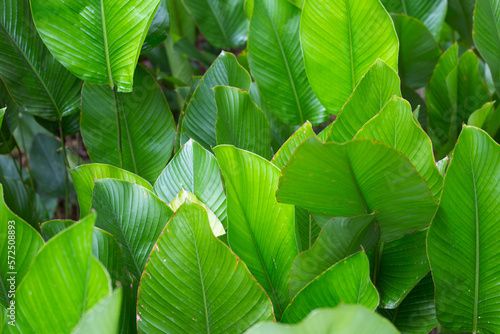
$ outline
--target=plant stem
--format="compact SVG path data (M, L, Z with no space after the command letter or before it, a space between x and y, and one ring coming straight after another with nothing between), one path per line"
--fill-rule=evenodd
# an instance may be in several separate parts
M384 242L378 242L375 246L374 262L374 266L372 282L376 286L377 284L379 273L382 256L383 254Z
M59 132L61 141L62 151L65 168L65 219L69 219L69 180L68 176L69 170L69 164L66 152L66 148L65 139L62 127L62 118L58 118L59 126Z

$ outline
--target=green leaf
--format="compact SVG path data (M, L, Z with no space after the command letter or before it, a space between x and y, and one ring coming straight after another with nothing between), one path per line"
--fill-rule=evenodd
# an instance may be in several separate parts
M445 180L439 208L428 231L427 242L428 254L436 290L436 309L439 323L450 330L458 331L494 333L500 331L500 319L497 314L500 310L500 270L497 264L497 260L500 247L494 236L499 234L498 217L500 213L500 204L498 200L500 193L500 147L483 131L473 127L465 126L456 146Z
M478 71L479 60L472 50L465 52L457 62L456 58L456 54L458 47L454 46L442 56L437 66L429 87L427 98L429 109L429 124L430 134L434 144L437 159L441 159L453 149L463 123L467 121L471 114L490 100L486 86Z
M294 261L290 281L290 292L293 297L305 286L326 270L343 259L359 251L361 246L368 251L371 248L378 242L379 236L379 231L374 223L375 214L371 214L348 218L334 218L327 223L323 228L313 246L308 250L299 254Z
M32 190L29 185L29 178L23 168L15 161L5 156L0 156L0 184L2 184L5 195L5 203L13 212L32 226L38 231L40 230L39 224L44 221L49 219L49 216L45 207L41 200L39 195ZM19 173L23 176L21 180Z
M393 310L379 308L378 312L388 319L392 321L395 326L404 334L427 334L438 325L435 312L434 299L434 286L430 272L417 284L399 306Z
M495 106L495 102L493 101L494 102L489 102L484 105L479 109L473 112L469 117L467 123L467 125L474 126L486 130L488 126L489 121L493 115L495 111L494 104Z
M440 36L442 27L446 16L447 8L447 0L420 0L416 1L412 0L408 1L404 0L380 0L389 12L400 14L401 13L415 18L422 22L430 31L435 39L438 40Z
M122 303L122 288L117 288L110 295L101 299L98 304L88 311L82 318L79 323L71 333L74 334L99 333L107 333L112 334L117 333L120 314L120 307Z
M381 60L377 60L363 77L337 117L335 121L320 134L320 139L328 141L333 141L341 143L351 140L365 123L377 114L394 95L401 96L400 83L399 77L394 70Z
M378 248L382 253L377 275L374 279L374 283L380 295L380 307L391 309L398 307L406 296L429 271L429 266L425 247L427 230L412 233L398 240L383 245L383 251L381 250L382 246L380 244Z
M156 245L142 277L139 291L138 312L138 328L141 333L163 332L174 333L241 333L255 323L272 318L272 306L268 297L252 276L243 262L221 242L216 239L210 229L206 212L200 205L186 202L179 209L170 221Z
M273 113L267 107L259 91L257 84L253 82L249 91L250 96L253 101L261 108L269 122L270 126L271 134L271 144L274 152L278 151L283 144L293 133L297 127L288 125L283 122Z
M351 0L330 2L326 3L322 0L310 0L305 2L302 15L300 36L304 57L306 70L313 90L325 108L336 115L349 97L362 77L378 58L382 59L393 69L397 69L399 42L390 17L382 5L378 0Z
M249 55L249 61L253 75L258 84L268 108L284 122L293 125L301 125L308 120L315 125L322 123L328 118L328 114L316 97L311 88L306 75L302 52L300 51L299 30L301 10L287 0L256 0L251 21L248 45Z
M69 333L76 327L86 312L90 310L102 299L110 295L111 291L111 281L105 269L92 255L92 238L95 215L92 214L80 222L75 224L53 238L42 248L35 258L28 272L16 291L16 320L20 330L24 332L49 333Z
M170 203L177 195L183 189L193 194L215 214L226 228L227 225L226 201L218 163L214 156L193 140L189 140L177 153L169 163L158 178L153 188L156 195L166 203Z
M316 222L314 218L308 211L304 209L299 207L295 207L295 234L297 241L297 247L300 252L306 251L311 248L311 247L316 240L321 230L320 226Z
M206 39L213 45L221 49L231 49L240 46L246 42L248 34L248 21L244 9L244 0L234 0L230 1L216 0L183 0L184 5L193 17L201 32Z
M151 191L152 187L147 181L132 173L110 165L100 164L85 164L87 165L82 165L75 168L70 171L72 176L77 194L80 207L80 213L82 217L90 213L95 180L110 178L119 180L128 181L139 185Z
M228 144L257 154L269 160L272 158L271 148L270 127L266 117L263 112L251 99L248 93L237 88L224 86L218 86L213 89L217 107L217 118L215 127L217 144Z
M462 39L465 46L468 47L472 46L473 15L476 2L476 0L448 0L448 9L447 14L446 21L453 29L458 31Z
M285 311L282 321L286 323L298 323L308 315L314 309L326 307L335 307L341 303L352 304L360 304L372 310L376 309L379 302L379 297L377 291L370 280L370 271L368 258L363 250L357 253L332 266L307 285L295 296L290 304Z
M80 91L82 82L65 69L51 54L40 38L32 18L29 0L0 0L0 59L0 74L14 100L23 110L35 115L52 120L56 120L77 111L80 103Z
M117 86L117 92L131 92L133 87L134 72L140 51L148 29L152 21L160 0L154 0L145 2L140 0L132 0L122 3L115 1L108 2L87 0L64 3L59 0L32 0L31 5L33 12L33 18L40 36L52 54L71 72L86 82L96 84L108 84L112 87Z
M6 107L2 122L0 128L0 154L6 154L10 152L15 148L16 140L13 134L19 124L19 108L15 102L13 101L2 80L0 80L0 107ZM22 142L18 144L24 148Z
M117 93L108 87L85 83L82 93L82 107L81 130L83 139L89 155L93 162L113 165L130 171L144 178L150 182L154 182L171 157L176 130L174 120L160 86L146 70L139 66L136 70L135 82L135 90L130 94ZM141 117L137 116L137 110L141 110Z
M307 139L312 136L316 136L311 124L308 120L302 127L301 127L288 139L274 156L271 162L277 167L281 170L287 164L297 147Z
M48 241L61 232L75 223L75 221L71 220L51 220L44 222L41 226L41 233L45 241Z
M228 218L228 241L231 248L245 263L252 274L268 293L273 303L276 317L279 321L290 300L288 284L293 260L298 253L294 230L294 207L276 202L275 193L281 171L268 161L254 154L226 145L214 148L225 182L227 196Z
M5 113L6 108L1 108L0 111L0 127L1 127Z
M379 114L366 123L357 134L355 138L362 138L371 139L385 143L403 153L415 167L416 170L426 181L435 198L439 199L439 194L442 188L443 178L436 167L432 148L432 144L429 138L418 123L417 119L413 116L410 104L405 100L394 96L384 107Z
M0 269L0 305L6 308L10 306L10 301L13 297L11 289L11 283L8 279L14 276L17 283L22 281L39 249L41 249L44 244L43 240L36 230L9 209L5 204L2 184L0 184L0 193L1 197L0 206L0 258L1 262Z
M206 149L216 145L215 127L217 114L216 109L215 94L212 89L217 86L232 86L247 91L250 89L251 80L249 75L244 68L239 65L236 58L233 54L222 52L221 54L206 72L193 94L192 98L185 112L185 116L181 125L181 144L186 143L191 137Z
M398 15L392 15L395 27L400 41L399 66L399 70L402 82L410 88L417 89L427 85L433 73L434 68L437 63L441 53L436 41L430 32L424 24L415 18L402 14Z
M169 219L173 214L172 210L154 194L145 188L129 182L109 179L95 181L94 193L92 206L97 212L96 226L112 234L122 247L125 265L128 271L138 279L140 278L153 247Z
M193 194L182 189L181 190L178 195L169 203L169 206L175 213L183 203L188 202L197 204L203 207L206 211L208 218L209 224L213 233L217 238L226 233L225 229L215 214Z
M170 26L170 17L169 12L167 6L167 0L160 0L160 2L157 9L148 31L141 49L141 53L147 53L162 43L166 38L169 32Z
M70 179L65 165L64 158L61 149L61 143L54 137L44 134L37 134L34 138L31 146L29 158L29 165L32 174L37 186L37 192L56 197L62 197L65 195L66 187L66 179Z
M487 63L491 71L492 78L497 92L500 92L500 37L498 33L500 29L500 1L496 0L477 0L474 15L474 22L473 33L475 45L482 56Z
M381 233L381 241L385 242L401 238L405 234L428 225L436 209L437 205L426 183L405 156L385 144L370 140L358 139L343 144L331 143L324 144L312 136L297 148L289 163L282 171L277 197L280 202L294 204L302 207L314 214L337 217L350 217L378 211L377 220Z
M270 333L277 334L336 334L345 333L368 334L398 334L399 332L390 322L375 313L360 305L341 305L332 309L320 309L312 312L300 323L293 325L283 324L271 322L266 322L256 325L249 330L246 334L266 334Z

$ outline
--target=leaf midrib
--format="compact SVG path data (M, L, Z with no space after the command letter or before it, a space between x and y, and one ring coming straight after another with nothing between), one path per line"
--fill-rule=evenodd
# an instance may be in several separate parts
M196 257L197 261L199 274L200 278L202 292L204 307L207 333L209 334L211 333L210 329L209 310L208 310L206 294L205 290L205 286L201 269L201 265L200 260L198 248L195 231L193 229L192 231L194 240L194 244L196 253Z
M113 90L113 81L111 67L109 53L108 46L108 42L106 24L105 12L104 5L104 1L100 0L101 10L102 27L103 31L104 47L106 62L106 66L107 68L110 85Z
M298 95L297 89L295 85L293 75L292 75L288 60L285 52L275 25L274 22L271 17L268 10L266 8L265 12L273 28L273 30L276 39L280 48L280 49L284 63L286 67L288 76L291 84L291 86L294 96L299 113L300 121L301 124L305 123L305 122L302 109Z
M356 87L355 76L354 61L353 46L352 37L351 22L350 9L349 0L345 0L347 13L348 25L349 33L348 31L349 37L349 41L350 45L349 48L351 64L352 85L352 90L353 92Z
M54 98L43 80L40 75L36 70L32 63L27 57L26 55L9 33L9 32L2 23L0 25L3 29L11 42L11 45L15 46L19 51L19 52L23 57L31 69L33 74L35 74L36 77L42 86L44 90L47 94L49 98L54 106L59 117L60 118L62 118L62 114L57 105Z
M479 251L480 253L479 240L479 217L478 200L476 182L477 184L473 165L472 156L471 150L469 150L469 154L471 166L472 179L474 188L475 215L475 242L475 268L474 293L473 328L473 333L478 333L478 316L479 290L480 268L480 258Z
M221 22L210 1L211 0L206 0L206 2L208 6L214 17L217 24L218 25L227 47L231 47L229 40L223 27Z

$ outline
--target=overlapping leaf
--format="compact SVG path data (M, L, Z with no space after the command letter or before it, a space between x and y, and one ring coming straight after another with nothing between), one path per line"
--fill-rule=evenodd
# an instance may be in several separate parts
M217 110L215 99L215 95L212 89L217 86L229 86L239 88L248 91L250 88L251 80L249 75L244 68L239 65L234 55L229 53L222 52L221 54L206 72L193 94L192 98L186 110L181 126L181 144L186 143L191 137L206 149L216 145L215 126L216 122Z
M138 185L124 181L107 179L95 181L92 206L97 212L96 226L110 233L117 239L123 250L124 262L128 271L137 278L140 278L153 247L166 224L173 213L170 208L150 191Z
M251 275L244 263L221 242L216 239L212 233L205 210L199 205L187 202L178 209L158 241L142 276L138 304L138 327L140 333L162 332L167 333L241 333L255 323L272 318L272 305L267 295Z
M0 75L18 105L24 110L32 114L51 120L56 120L77 111L79 107L79 96L82 82L64 68L51 54L40 38L32 18L29 0L0 0L0 59Z
M319 136L323 141L332 141L342 143L353 139L355 135L364 124L378 113L384 106L394 95L401 96L400 84L400 80L397 74L394 70L381 60L377 60L362 78L354 91L344 106L334 122L324 130Z
M63 2L59 0L32 0L31 6L35 23L40 36L52 54L70 71L78 77L89 83L98 84L108 84L119 92L131 92L133 88L134 71L142 45L157 8L161 0L154 0L145 2L140 0L131 0L124 2L115 0L109 1L100 1L90 0Z
M417 172L411 163L399 152L385 144L369 140L357 139L344 144L330 143L324 144L312 136L297 148L288 165L283 170L277 195L278 201L298 205L313 213L325 216L348 217L378 212L377 219L381 233L381 240L385 242L397 239L414 230L423 228L429 224L437 205L425 181Z
M390 17L379 0L354 0L325 2L321 0L310 0L305 2L301 19L301 27L300 36L304 57L306 70L313 90L323 106L332 113L337 114L349 97L362 77L378 58L382 59L396 71L397 67L399 42Z
M397 97L395 97L385 105L378 115L365 124L361 130L357 133L355 138L364 138L376 140L385 143L403 153L410 161L418 172L426 181L434 196L438 199L442 186L443 178L436 167L430 139L420 126L418 122L412 113L411 106L407 101Z
M444 327L454 331L481 332L494 333L500 331L500 319L498 315L500 311L500 271L498 263L499 244L495 236L499 233L498 219L500 212L500 147L483 131L473 127L465 126L456 146L445 180L439 208L429 229L427 240L428 254L436 290L436 307L438 320Z
M300 47L299 30L301 10L286 0L255 0L251 22L248 46L250 67L269 109L283 121L293 125L301 125L307 120L316 125L326 120L328 114L316 97L312 90L305 72L303 56Z
M219 86L214 88L215 97L217 109L216 132L217 145L228 144L255 153L269 160L272 156L271 149L271 139L269 123L266 118L263 112L251 99L249 94L236 88L230 87Z
M136 71L134 90L131 94L117 93L106 86L99 86L85 83L82 93L82 109L81 128L82 136L92 162L110 164L130 171L141 176L150 182L154 182L171 157L176 130L175 123L167 102L160 87L152 76L139 66ZM139 116L137 110L141 111Z
M367 250L371 248L378 242L379 236L379 231L376 227L374 221L375 215L371 214L350 218L338 218L330 220L322 229L314 245L308 250L298 255L293 264L290 282L290 289L292 296L296 295L301 289L312 281L323 272L338 262L360 250L360 246Z
M372 334L397 334L399 333L393 325L388 321L375 313L360 305L342 305L332 309L320 309L312 312L301 322L294 325L282 324L267 322L256 325L249 330L247 334L266 334L270 333L279 334L320 334L343 333Z
M149 190L153 190L151 186L147 181L132 173L110 165L100 164L85 164L72 169L71 172L77 194L80 207L80 213L82 217L90 213L95 180L109 178L132 182L144 187Z
M226 227L227 225L226 200L223 187L218 163L214 156L193 140L189 140L173 158L158 178L154 186L154 193L166 203L170 203L176 196L183 189L193 194L213 212Z
M293 261L298 252L294 232L294 206L277 203L275 196L275 191L278 187L278 183L280 172L274 165L262 158L252 153L229 146L222 145L214 148L224 178L227 196L228 218L228 241L231 248L246 264L252 274L268 293L273 303L276 318L280 319L286 306L290 301L288 285L290 272Z
M248 21L244 9L244 0L234 0L230 1L216 0L182 0L185 6L191 14L206 39L215 46L222 49L231 49L244 44L247 39L248 33Z

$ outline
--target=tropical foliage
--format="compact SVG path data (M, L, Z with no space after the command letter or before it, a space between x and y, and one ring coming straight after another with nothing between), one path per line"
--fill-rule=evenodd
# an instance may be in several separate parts
M0 325L2 333L317 333L500 333L500 33L500 0L151 0L0 0Z

